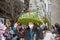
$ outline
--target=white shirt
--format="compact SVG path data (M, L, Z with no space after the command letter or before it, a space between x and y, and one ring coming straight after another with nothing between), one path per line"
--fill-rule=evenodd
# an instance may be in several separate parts
M50 31L47 31L43 40L55 40L55 39L53 35Z
M6 38L2 35L0 36L2 36L1 40L6 40Z

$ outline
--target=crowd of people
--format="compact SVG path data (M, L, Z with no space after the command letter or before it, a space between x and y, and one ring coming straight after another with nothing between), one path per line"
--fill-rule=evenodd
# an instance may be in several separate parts
M4 33L3 34L4 38L2 39L1 38L0 36L0 40L3 40L3 39L6 40L60 40L60 38L57 37L60 37L60 26L57 22L54 27L53 25L50 27L49 27L46 25L42 25L39 27L37 27L37 24L30 22L29 22L28 26L24 26L23 24L15 23L13 28L11 27L7 27Z

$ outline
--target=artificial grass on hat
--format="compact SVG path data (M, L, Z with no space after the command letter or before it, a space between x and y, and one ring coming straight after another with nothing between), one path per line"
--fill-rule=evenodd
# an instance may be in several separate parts
M38 18L37 12L27 12L29 13L24 13L20 18L19 16L18 22L24 24L24 25L28 25L30 21L31 22L37 24L38 26L42 25L42 20L39 16Z
M34 23L40 26L42 23L42 22L43 21L32 18L21 18L17 21L20 23L25 24L23 25L28 25L30 21L31 22Z

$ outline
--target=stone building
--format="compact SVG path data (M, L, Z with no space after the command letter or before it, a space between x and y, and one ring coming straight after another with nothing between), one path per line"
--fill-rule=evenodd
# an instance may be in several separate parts
M52 24L59 23L60 25L60 0L51 0L52 5L51 12L51 22Z

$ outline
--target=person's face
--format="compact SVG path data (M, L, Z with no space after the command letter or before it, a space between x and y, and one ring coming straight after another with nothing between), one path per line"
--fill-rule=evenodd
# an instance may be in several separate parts
M33 23L29 23L29 28L32 29L33 29L34 25Z
M20 26L18 26L16 27L20 29Z
M51 32L54 32L54 29L52 27Z
M18 23L16 23L15 22L14 27L17 27L18 25Z

